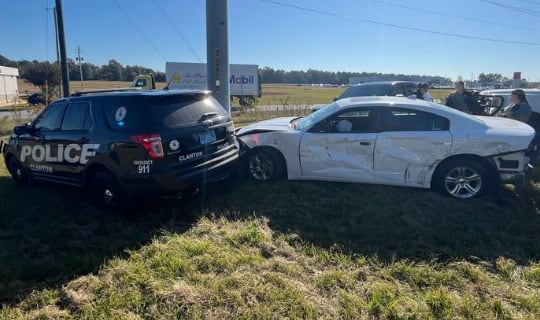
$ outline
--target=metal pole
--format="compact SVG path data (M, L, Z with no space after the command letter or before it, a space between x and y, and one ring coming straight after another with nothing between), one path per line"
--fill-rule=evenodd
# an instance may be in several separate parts
M62 78L63 96L68 98L70 95L70 90L68 69L67 62L66 48L64 27L63 18L62 4L62 0L55 0L56 6L57 20L58 32L58 41L60 49L60 57Z
M227 110L230 114L230 96L229 73L228 27L228 0L206 0L206 18L207 40L207 88L211 90L213 95Z
M77 57L79 64L80 78L81 86L81 90L84 90L83 78L82 65L82 59L80 55L80 48L78 45L77 49L77 53L78 57Z

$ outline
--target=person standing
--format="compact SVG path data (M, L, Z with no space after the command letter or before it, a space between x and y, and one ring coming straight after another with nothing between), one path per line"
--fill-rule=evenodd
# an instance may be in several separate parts
M413 95L409 97L414 97L414 98L432 102L433 101L433 97L431 95L428 91L429 86L428 85L427 83L418 83L417 88L417 89Z
M518 120L523 122L528 123L530 118L532 114L532 110L526 98L525 92L521 89L516 89L511 92L511 104L503 108L501 112L497 115L507 118Z
M429 92L428 93L429 87L427 83L421 83L419 87L419 90L423 100L431 102L433 102L433 98Z
M449 95L446 101L446 105L453 108L467 113L471 113L475 108L475 103L473 95L469 92L465 90L465 85L463 81L458 81L455 85L455 91Z

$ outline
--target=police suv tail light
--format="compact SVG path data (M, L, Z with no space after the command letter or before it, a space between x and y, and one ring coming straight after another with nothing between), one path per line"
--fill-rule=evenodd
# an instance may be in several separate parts
M135 135L131 136L132 141L138 144L142 145L149 154L151 158L155 159L164 157L164 151L161 138L159 134L150 134L148 135Z

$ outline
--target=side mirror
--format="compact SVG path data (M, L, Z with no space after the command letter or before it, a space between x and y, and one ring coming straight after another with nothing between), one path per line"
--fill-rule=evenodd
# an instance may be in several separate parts
M29 124L23 124L25 125L16 126L13 131L15 135L19 136L28 133L30 126Z

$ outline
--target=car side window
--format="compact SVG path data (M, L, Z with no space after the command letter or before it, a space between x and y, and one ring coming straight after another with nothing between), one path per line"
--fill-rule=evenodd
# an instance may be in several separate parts
M64 115L61 127L61 130L66 131L86 131L90 129L91 125L90 109L90 105L86 102L78 102L76 103L71 103L67 105Z
M362 108L343 112L333 115L329 118L323 121L318 128L317 132L336 133L362 133L373 132L375 123L375 110L367 108Z
M408 109L394 108L385 112L382 123L383 127L383 131L444 131L449 130L449 120L441 116L422 111Z
M55 131L59 129L60 120L64 109L64 105L59 103L57 104L51 104L48 108L43 111L33 124L34 131L43 132Z

